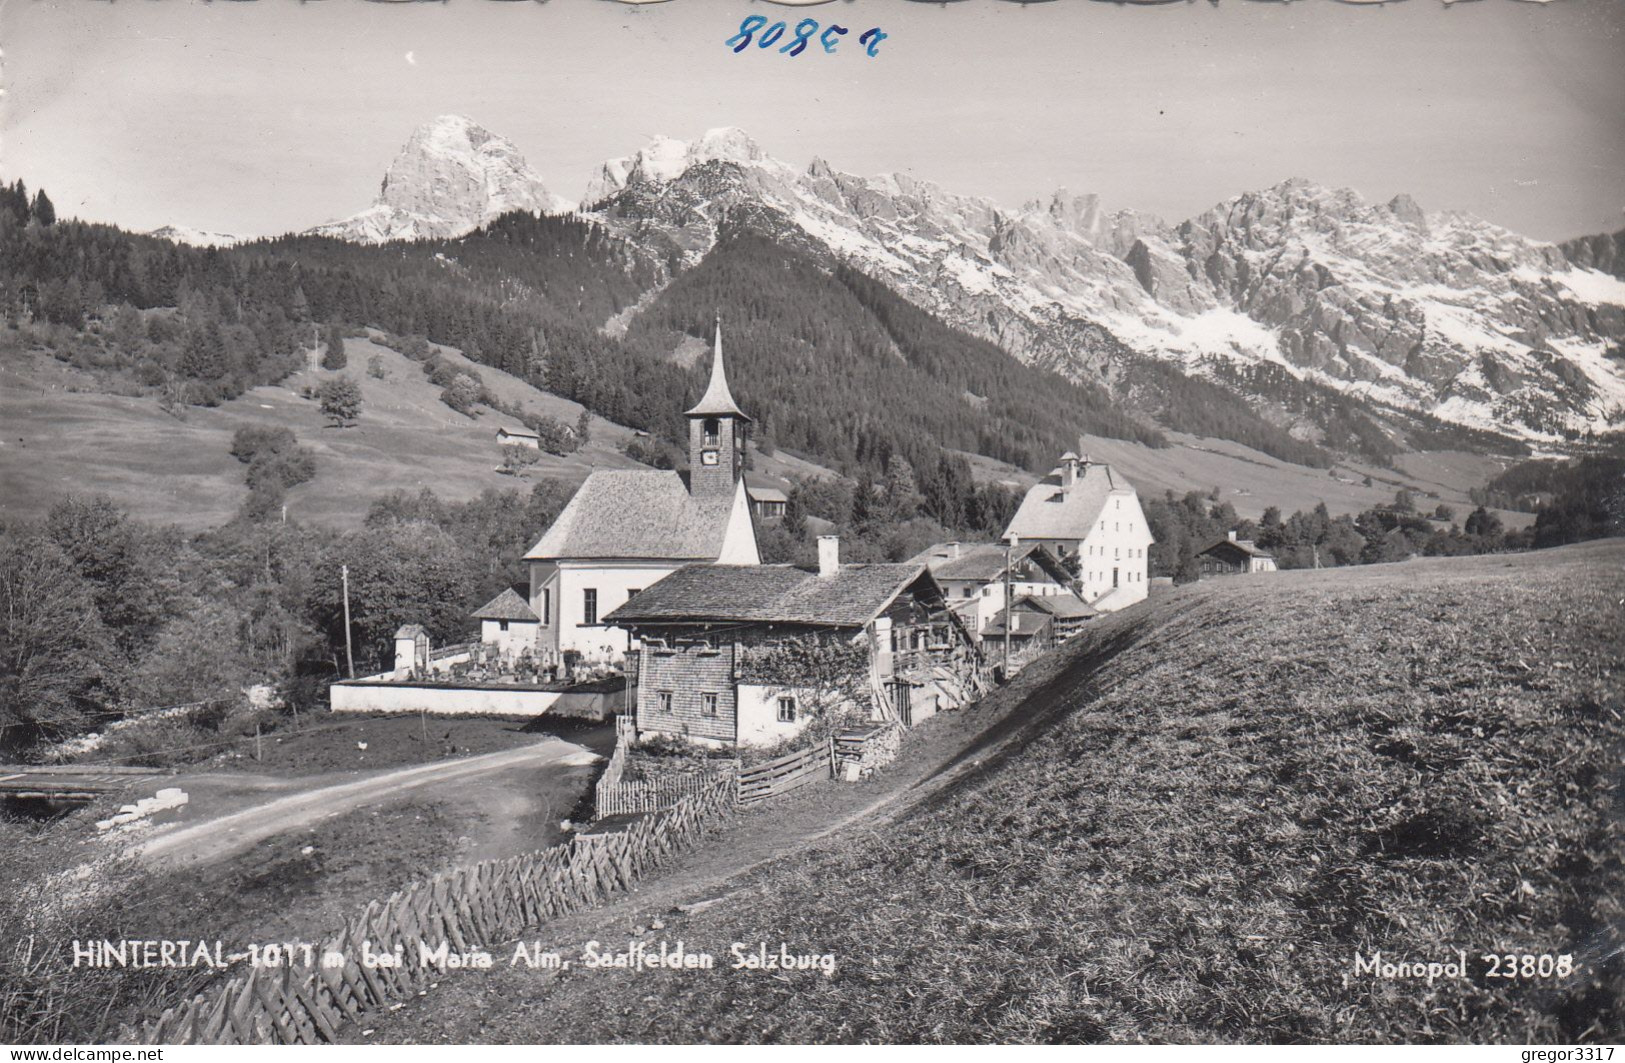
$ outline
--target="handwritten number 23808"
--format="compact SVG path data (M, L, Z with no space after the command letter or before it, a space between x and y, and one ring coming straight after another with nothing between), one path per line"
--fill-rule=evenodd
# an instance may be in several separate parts
M724 42L736 53L743 52L753 41L761 49L772 48L784 38L788 24L783 21L775 22L769 27L767 17L757 14L746 17L741 23L738 32ZM809 18L799 22L790 38L777 51L793 57L802 54L820 26L819 21ZM832 23L816 38L825 53L834 53L842 37L849 33L848 28ZM875 57L879 44L890 35L875 27L864 32L858 37L859 44L864 47L868 56Z

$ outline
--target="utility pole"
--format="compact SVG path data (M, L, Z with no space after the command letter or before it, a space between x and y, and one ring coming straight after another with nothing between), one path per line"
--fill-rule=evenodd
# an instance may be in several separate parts
M1003 669L1004 679L1008 682L1010 675L1011 628L1013 620L1013 613L1011 595L1012 546L1008 537L1005 542L1004 595L1004 605L1005 615L1003 645Z
M341 570L343 589L343 606L348 676L352 681L355 677L351 628L347 565L342 565Z

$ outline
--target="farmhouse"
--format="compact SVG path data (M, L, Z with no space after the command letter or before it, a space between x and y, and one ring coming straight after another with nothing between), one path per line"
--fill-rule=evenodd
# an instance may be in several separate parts
M498 427L496 434L497 443L501 446L521 446L540 450L540 439L538 434L528 429L520 428Z
M1227 538L1216 541L1196 554L1200 578L1236 574L1245 574L1276 571L1277 565L1273 555L1259 548L1253 540L1239 540L1234 530L1228 533Z
M688 411L690 472L602 470L590 474L550 528L526 555L530 574L528 605L539 621L538 648L544 662L575 655L587 660L612 664L628 650L627 632L603 621L615 609L681 567L695 563L754 566L760 561L748 500L741 477L749 417L736 406L726 382L719 323L709 386L697 405Z
M1014 544L1040 543L1053 549L1063 562L1077 567L1079 596L1097 611L1109 612L1143 600L1148 594L1148 548L1154 542L1134 488L1105 464L1068 452L1062 456L1061 465L1029 489L1003 537Z
M788 505L788 494L781 486L763 477L745 474L745 486L753 517L760 523L778 521L785 517Z
M911 560L926 564L953 607L976 638L984 637L986 628L1006 607L1005 573L1008 568L1010 598L1065 596L1081 603L1072 589L1073 576L1049 547L1030 541L1017 546L949 542L929 548Z
M638 732L674 735L719 746L770 746L797 735L815 720L890 719L909 725L973 699L981 683L979 657L969 635L924 563L839 565L837 540L821 536L817 573L780 565L692 565L681 569L610 614L607 620L632 632L639 642L636 724Z

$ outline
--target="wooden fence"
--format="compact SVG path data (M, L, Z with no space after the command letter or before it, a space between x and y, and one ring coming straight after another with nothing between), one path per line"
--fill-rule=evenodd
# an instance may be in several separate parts
M438 962L422 962L422 948L435 949L444 941L455 954L508 941L554 917L587 908L622 890L690 844L708 825L727 814L737 800L733 777L722 777L663 812L647 817L621 833L586 836L536 853L477 864L416 882L381 903L375 901L341 930L323 941L312 962L251 969L162 1014L135 1037L145 1044L314 1044L337 1041L341 1026L370 1010L414 996L447 969ZM399 949L399 966L367 966L362 955L394 954ZM506 962L504 956L492 955L492 963Z
M783 756L738 772L738 801L743 804L765 799L792 791L821 779L829 779L833 772L834 738L805 750Z
M691 772L635 782L621 782L617 785L606 786L601 778L595 793L595 810L598 818L621 814L652 812L667 808L688 797L701 792L711 783L725 775L731 777L732 773L707 773Z

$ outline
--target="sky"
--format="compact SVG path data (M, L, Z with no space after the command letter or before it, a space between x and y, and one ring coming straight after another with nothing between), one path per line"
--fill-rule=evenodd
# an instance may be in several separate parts
M1625 3L1609 0L1350 3L1238 0L1142 5L1071 0L1025 5L996 1L847 0L796 9L753 0L680 0L637 7L601 0L411 3L146 0L0 0L4 96L0 98L0 177L47 189L59 212L144 230L171 223L243 235L274 235L346 216L368 206L389 163L417 124L456 112L513 141L554 192L577 199L602 160L632 153L655 133L688 139L718 125L743 127L772 155L801 166L816 156L849 173L903 172L1013 208L1062 188L1180 221L1230 196L1298 176L1384 200L1403 190L1428 210L1459 209L1548 241L1625 227ZM737 55L723 43L748 15L836 22L853 30L833 55L816 47L794 58L753 46ZM855 38L873 25L889 34L870 58Z

